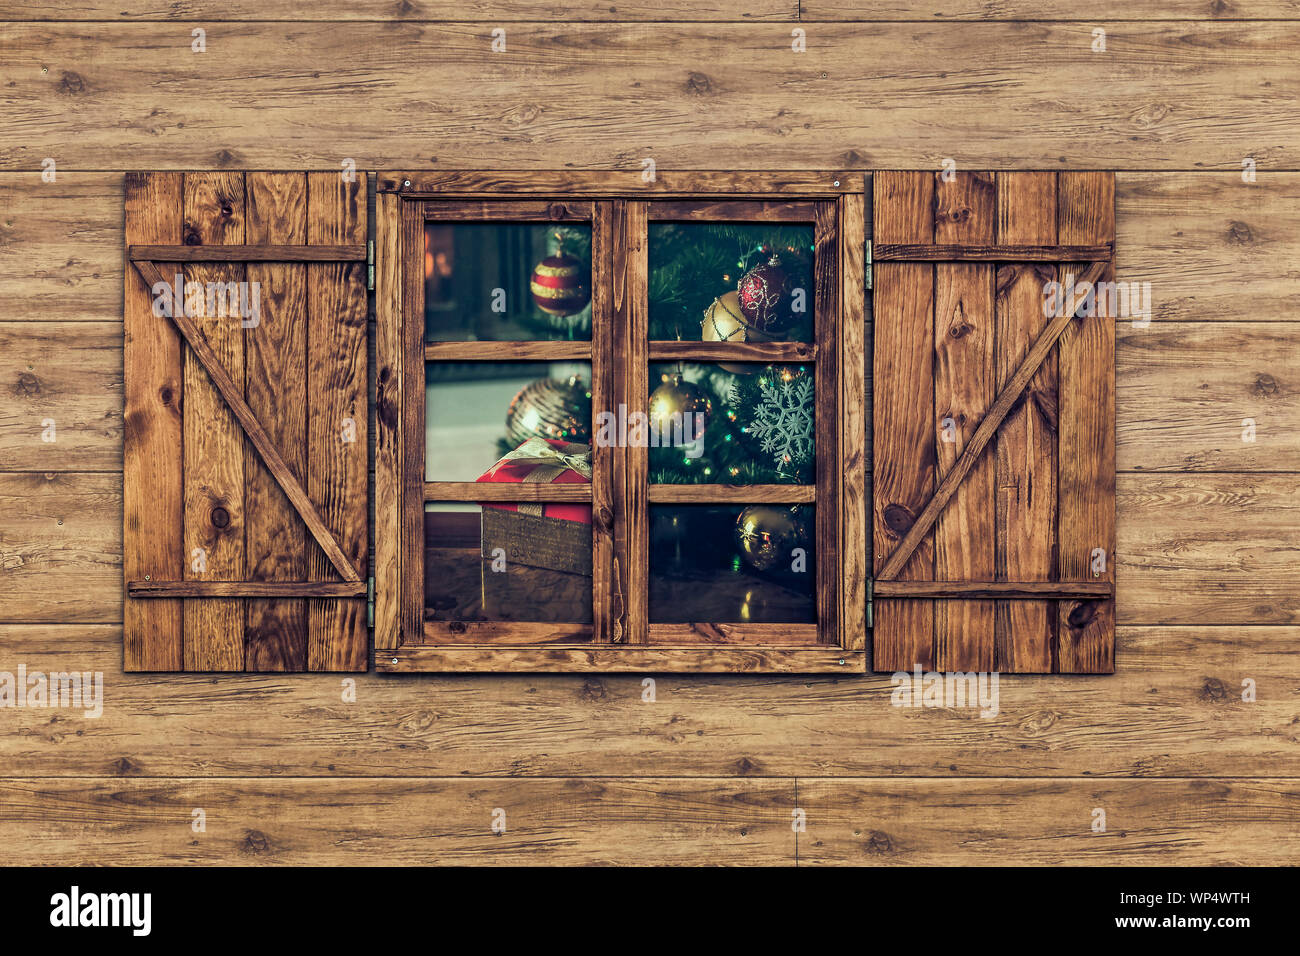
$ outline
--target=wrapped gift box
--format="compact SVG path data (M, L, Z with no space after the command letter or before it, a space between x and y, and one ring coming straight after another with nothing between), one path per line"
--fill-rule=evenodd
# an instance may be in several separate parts
M481 541L484 570L485 595L490 580L501 576L488 570L496 548L503 549L509 567L517 565L588 576L592 574L592 514L590 505L566 503L485 504L483 508ZM550 484L591 483L590 446L532 437L501 460L476 480L485 482L545 483Z

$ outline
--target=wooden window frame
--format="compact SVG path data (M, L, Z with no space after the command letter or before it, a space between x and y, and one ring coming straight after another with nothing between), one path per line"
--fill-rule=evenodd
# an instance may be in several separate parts
M376 670L392 672L517 671L690 672L865 672L866 625L864 176L860 173L673 172L644 183L640 173L527 172L381 173L376 196L376 482L375 627ZM644 406L649 362L678 359L697 361L798 361L816 365L816 485L649 485L647 449L593 447L593 481L589 486L425 483L425 361L448 360L591 360L594 410ZM593 506L593 623L589 625L507 622L424 622L423 617L423 518L425 501L522 500L590 500ZM456 221L590 221L592 225L592 341L588 342L425 343L422 257L425 222L440 219ZM810 222L815 228L814 349L798 343L647 342L647 230L651 221L728 221ZM817 624L651 624L648 620L649 504L811 502L816 506Z

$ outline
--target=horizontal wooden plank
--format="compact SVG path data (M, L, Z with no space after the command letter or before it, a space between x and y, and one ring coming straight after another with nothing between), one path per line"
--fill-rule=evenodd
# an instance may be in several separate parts
M462 502L565 502L590 503L592 496L592 489L589 483L542 484L510 482L425 482L424 501L429 502L439 501Z
M500 23L550 18L564 22L611 21L716 22L798 20L809 25L829 22L1078 20L1079 6L1059 0L1005 0L993 5L984 0L960 0L940 3L933 0L897 0L865 6L852 0L754 0L739 6L715 0L703 3L680 0L664 3L640 2L609 5L541 0L495 0L489 3L451 4L412 0L394 6L389 0L359 0L337 8L289 0L191 0L184 7L147 0L117 3L106 0L76 0L39 8L14 0L0 3L0 20L99 20L132 21L165 20L234 22L247 20L322 21L473 21ZM1198 0L1128 3L1115 0L1089 5L1087 14L1096 21L1134 20L1296 19L1294 0L1266 0L1246 7Z
M512 621L506 622L425 620L423 624L424 644L437 645L438 653L453 661L465 660L464 666L449 666L449 670L478 670L483 668L467 661L481 653L490 658L514 651L524 654L533 651L536 645L558 645L588 642L592 639L592 624ZM405 644L391 655L382 655L390 666L402 666L403 658L420 655L423 644Z
M816 623L788 624L754 623L658 623L651 621L648 629L650 645L687 648L703 645L799 646L816 644L818 637Z
M1300 390L1295 387L1300 361L1300 337L1295 326L1285 322L1154 322L1142 329L1122 320L1117 328L1116 352L1117 466L1121 471L1300 471Z
M122 474L0 473L0 621L122 622Z
M204 55L158 56L178 45L175 26L161 23L13 24L0 25L0 49L40 50L44 74L29 57L0 61L0 84L22 120L0 125L6 148L0 167L36 171L48 156L67 169L232 167L335 169L347 158L363 157L370 168L550 169L580 160L640 182L643 159L653 159L659 183L679 169L939 168L946 157L966 168L1239 169L1247 149L1266 168L1300 167L1300 97L1293 96L1300 23L1272 21L1108 23L1105 54L1093 52L1094 23L846 23L810 32L807 54L793 54L790 24L575 24L545 19L512 27L505 53L496 53L481 23L429 24L397 31L388 23L228 23ZM1070 111L1043 111L1074 89L1085 72L1094 81L1087 96L1073 97ZM600 135L592 136L591 116L600 116ZM869 129L858 106L871 106Z
M1077 262L1110 260L1114 251L1112 245L1022 245L959 243L931 244L912 244L883 243L873 246L872 252L874 261L948 262L953 261L994 262Z
M1271 779L1171 780L904 780L906 781L799 779L799 808L805 812L807 831L799 839L799 865L1047 865L1051 866L1194 865L1286 865L1294 863L1294 834L1300 825L1300 781Z
M552 18L558 22L610 21L789 21L798 18L798 0L747 0L742 6L720 0L682 0L622 2L616 5L583 3L579 0L492 0L484 2L450 4L431 0L407 0L397 5L388 0L356 0L337 7L287 0L188 0L184 7L148 0L115 3L108 0L70 0L37 8L17 0L0 2L0 20L22 20L196 21L225 22L275 20L299 22L396 21L437 21L497 23Z
M846 21L1031 20L1077 20L1081 12L1079 5L1063 0L1000 0L995 4L982 0L896 0L866 5L850 0L801 0L800 21ZM1298 14L1293 0L1266 0L1245 7L1229 3L1206 3L1202 0L1142 0L1132 3L1121 0L1102 0L1088 5L1086 14L1098 22L1139 19L1162 20L1183 20L1294 19Z
M663 200L650 203L646 208L649 221L694 221L717 222L735 221L754 222L815 222L816 204L810 202L751 201L724 199L716 201Z
M814 503L816 496L816 485L737 485L715 484L649 484L648 490L650 504L742 504L765 503Z
M1240 173L1127 173L1117 176L1117 267L1120 280L1150 283L1151 314L1154 321L1298 321L1300 316L1300 235L1292 226L1300 217L1300 174L1260 172L1255 183L1243 183ZM122 305L122 174L59 171L57 184L45 184L29 173L0 173L0 307L5 321L43 322L120 320Z
M104 674L103 714L95 718L73 708L5 708L0 763L13 776L96 776L381 775L406 776L634 774L694 775L1153 776L1298 775L1300 744L1294 729L1300 631L1296 626L1119 628L1116 674L1103 676L1001 675L997 713L982 717L980 709L893 707L891 675L759 676L655 675L655 701L643 701L643 675L404 675L400 680L376 673L354 675L355 698L345 699L338 674L122 675L121 631L117 625L0 625L0 672L98 671ZM1258 700L1242 701L1245 679L1255 682Z
M834 198L848 192L864 190L864 175L860 172L795 167L788 170L774 170L771 163L750 171L729 163L713 169L702 169L691 163L689 169L662 169L639 166L623 170L566 168L542 169L534 168L502 169L500 159L485 166L486 172L463 169L463 163L449 169L377 172L376 190L411 197L443 198L460 196L493 198L506 194L546 196L632 197L659 197L715 195L733 199L753 198L767 199L775 195L794 195L804 198Z
M1123 623L1212 624L1292 623L1300 621L1300 594L1296 570L1300 565L1300 475L1288 475L1214 474L1124 475L1117 482L1117 620Z
M452 672L528 673L565 671L619 673L704 673L785 672L809 674L827 672L846 673L865 670L864 655L829 646L768 647L733 645L713 647L704 656L697 647L654 647L626 645L554 644L479 647L466 654L459 648L429 644L403 644L395 653L376 657L375 670L382 672L415 673ZM431 622L425 622L426 637Z
M366 596L368 592L365 582L322 582L244 581L139 581L127 581L126 590L128 597L141 598L194 597L217 598L263 597L274 598L308 597L327 598L340 598Z
M129 245L126 257L133 261L176 262L303 262L364 261L367 257L366 247L362 245L262 245Z
M1123 624L1279 624L1300 621L1300 593L1295 586L1294 568L1300 564L1300 516L1293 504L1300 493L1300 476L1288 474L1152 474L1121 474L1117 480L1117 616ZM94 474L0 474L0 621L120 622L121 618L121 476ZM52 522L56 516L76 525L78 534L67 534Z
M425 343L425 357L427 361L487 361L494 362L519 361L591 361L591 341L545 341L499 342L486 341L466 342L456 341Z
M58 169L55 183L45 183L32 174L0 173L0 314L6 322L116 321L121 328L123 305L124 222L124 190L122 173L79 173Z
M1068 598L1111 598L1114 592L1113 585L1108 581L1088 582L1062 582L1054 581L1020 582L882 581L874 582L873 593L878 598L928 599L932 598L993 599L1051 597Z
M1260 148L1237 160L1238 171L1224 174L1128 173L1116 176L1116 278L1148 293L1153 321L1300 321L1300 231L1292 225L1300 219L1300 175L1265 171L1278 163L1270 151ZM1250 182L1241 167L1245 158L1259 164L1260 170Z
M0 832L9 865L38 865L56 858L67 865L187 864L194 865L464 865L717 864L778 865L794 863L795 838L791 826L794 780L696 779L555 779L541 780L371 779L138 780L55 781L37 778L0 780ZM205 812L205 832L196 835L189 824L197 807Z
M122 470L123 392L121 305L119 301L116 322L37 325L29 322L0 322L0 389L5 394L0 406L0 459L9 470Z
M653 361L728 362L811 362L816 360L816 346L810 343L786 342L713 342L656 340L648 343L648 358Z

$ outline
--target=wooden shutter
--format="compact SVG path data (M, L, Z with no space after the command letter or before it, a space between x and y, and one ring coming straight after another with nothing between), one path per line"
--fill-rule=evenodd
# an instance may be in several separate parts
M124 640L126 671L362 671L367 667L367 407L366 176L329 173L165 172L126 175L124 568L126 581ZM183 289L170 314L156 315L155 304L165 285ZM216 283L246 283L234 295L250 308L230 314L231 290Z
M1107 295L1072 302L1059 316L1045 316L1044 303L1053 282L1081 294L1096 283L1113 281L1114 174L1097 172L926 173L887 172L874 175L874 494L874 668L878 671L909 670L1104 673L1114 670L1114 314L1106 314Z

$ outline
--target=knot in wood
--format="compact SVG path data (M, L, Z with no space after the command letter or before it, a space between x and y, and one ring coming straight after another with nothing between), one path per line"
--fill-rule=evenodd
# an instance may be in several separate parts
M897 503L891 503L885 507L883 515L886 526L895 535L902 536L909 530L915 521L915 517L909 509Z
M230 523L230 514L226 508L218 506L213 508L210 516L213 527L220 529L226 528Z

